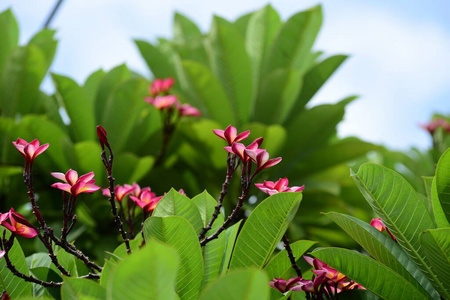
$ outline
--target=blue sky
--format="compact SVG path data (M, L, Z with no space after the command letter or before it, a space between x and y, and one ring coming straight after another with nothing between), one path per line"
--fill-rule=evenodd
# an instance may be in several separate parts
M349 106L344 121L339 128L340 136L357 136L365 140L385 145L395 149L406 149L412 146L427 148L430 144L429 136L417 124L426 122L434 112L450 114L450 22L449 17L450 5L447 0L421 1L350 1L277 0L270 3L277 9L284 20L294 13L319 3L323 4L324 20L322 30L314 48L324 51L326 55L347 54L352 55L313 100L312 104L333 103L349 95L357 94L361 97ZM267 3L255 0L241 1L189 1L175 0L155 1L133 0L126 1L116 0L65 0L52 25L57 31L57 37L60 41L55 61L51 68L52 72L69 76L82 83L90 73L101 67L106 70L125 62L131 68L146 76L151 76L132 41L137 38L153 41L158 37L171 37L173 11L178 11L193 19L206 33L214 13L231 20L243 14L260 8ZM25 43L42 26L49 11L56 1L40 0L1 0L0 11L11 7L18 20L21 32L21 43ZM44 88L51 89L51 83L47 81Z

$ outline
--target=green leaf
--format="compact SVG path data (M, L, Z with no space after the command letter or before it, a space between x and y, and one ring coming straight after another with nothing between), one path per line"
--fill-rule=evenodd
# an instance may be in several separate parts
M288 119L295 116L295 112L296 113L304 109L305 106L333 74L338 68L348 57L344 55L336 55L327 58L319 63L313 67L304 75L302 88L292 109L290 115L289 113Z
M0 166L0 180L4 180L5 178L17 175L23 173L23 169L22 167L14 166Z
M128 183L137 182L143 178L150 171L152 167L154 162L154 158L150 156L138 157L132 153L127 152L125 153L120 153L117 157L114 168L116 176L117 182L124 184L124 183Z
M230 269L255 267L262 268L268 263L272 254L285 232L289 224L296 213L302 198L302 193L278 193L269 197L262 202L254 209L245 223L238 237L230 265Z
M74 141L79 141L94 140L96 137L96 128L94 112L94 104L86 94L82 87L81 87L73 80L67 77L55 74L52 74L52 78L56 89L56 97L65 109L70 119L70 123L71 133L74 138Z
M262 85L255 104L254 113L254 120L266 124L276 124L283 123L285 118L291 110L301 87L301 78L299 72L293 69L276 69L264 78Z
M232 110L237 121L236 126L244 124L248 121L248 119L252 105L252 95L253 85L252 81L250 60L246 51L244 41L238 30L230 24L223 21L219 17L214 17L212 28L207 40L210 59L211 68L221 83L230 102Z
M142 111L147 108L148 103L144 102L144 98L147 93L148 84L146 80L139 78L134 79L130 79L119 85L113 94L109 95L108 101L103 108L102 111L103 116L101 124L109 134L108 135L109 142L115 151L120 151L125 148L128 137L130 135L136 121Z
M91 280L79 278L64 277L64 283L61 289L61 295L63 300L74 300L90 298L95 299L106 299L106 289L95 282Z
M235 271L228 273L213 283L205 289L199 299L202 300L208 300L212 299L217 300L261 300L268 299L270 295L267 275L263 271L251 269L249 270L245 270Z
M3 28L0 32L0 74L9 55L14 48L18 45L19 35L19 30L17 22L10 8L0 13L0 28Z
M53 60L55 55L58 42L54 39L54 36L56 32L55 30L45 29L43 29L34 36L32 38L29 43L35 45L40 48L45 57L46 63L46 69L48 69L52 63Z
M204 266L205 271L204 274L204 286L206 286L219 276L225 249L226 238L224 234L222 234L216 239L208 243L206 246L202 247ZM190 200L198 207L203 223L203 227L206 227L213 215L218 202L210 195L205 191ZM215 232L224 222L224 217L222 213L220 213L213 224L209 233Z
M246 38L247 28L250 20L254 13L255 12L250 12L239 17L235 20L233 24L236 29L238 30L242 37Z
M148 240L145 247L140 250L127 257L117 265L107 284L107 299L117 300L131 299L129 300L144 299L177 300L178 298L175 292L175 284L176 274L180 261L175 250L154 240Z
M419 242L419 233L426 230L436 228L425 205L408 182L397 173L384 167L374 164L364 164L360 168L357 174L351 174L361 192L374 211L380 216L384 223L390 230L397 239L400 245L413 260L433 284L437 290L443 290L442 284L424 260L425 253Z
M100 155L102 151L100 146L98 142L94 141L86 141L74 144L74 150L78 163L79 168L77 171L81 174L89 173L90 172L94 172L96 176L95 177L98 182L97 184L101 185L102 182L106 181L106 179L102 179L106 173L103 165L100 158Z
M191 61L182 61L181 65L183 74L180 78L180 85L187 95L190 103L199 109L205 117L208 117L218 122L223 126L226 126L236 122L236 120L231 109L230 103L223 89L218 80L209 68L197 62Z
M220 273L223 274L227 272L229 267L232 255L235 245L237 237L242 221L241 219L240 221L226 229L225 234L225 253L222 262Z
M337 224L367 251L373 258L382 263L403 277L417 288L425 297L435 299L438 295L431 284L410 258L396 242L391 239L391 237L382 233L370 225L354 217L333 212L325 214Z
M291 68L303 73L309 65L311 49L320 29L322 21L322 11L321 6L316 6L296 14L289 18L286 22L280 29L271 46L269 54L266 61L266 67L264 72L267 74L276 69L283 68Z
M450 148L444 152L439 160L438 164L436 168L436 185L438 196L442 209L444 212L448 222L450 222Z
M433 217L435 224L438 228L450 227L449 223L447 219L446 215L443 210L441 204L439 197L439 194L437 189L436 176L434 176L432 181L431 190L431 203L432 209L430 213Z
M433 271L443 284L443 290L440 290L441 294L444 298L450 298L450 283L448 279L450 272L450 228L441 228L437 229L431 229L420 234L420 242L426 255L425 260Z
M31 296L32 294L31 283L27 282L20 278L16 276L6 267L5 258L1 258L0 261L0 290L6 290L12 299L17 298L21 296ZM29 270L28 270L24 254L17 240L15 240L13 246L8 252L9 260L10 258L12 265L20 272L29 275ZM10 234L8 230L7 239ZM3 229L2 232L5 230L7 229Z
M5 63L0 79L0 106L2 109L2 116L9 117L15 117L16 113L25 114L31 112L36 102L36 95L39 95L39 87L47 71L47 64L46 59L42 51L36 46L31 44L25 47L19 47L14 49Z
M100 83L106 74L102 69L100 69L89 75L84 84L83 88L85 92L85 94L89 97L90 101L94 103L95 101L98 90Z
M423 299L424 295L417 290L414 286L400 275L384 265L368 257L357 252L345 249L335 248L324 248L310 253L361 285L384 299Z
M197 234L192 226L186 219L177 216L165 217L152 217L146 220L144 224L144 233L145 239L154 238L170 246L177 251L180 259L180 264L177 273L177 279L176 290L181 299L196 299L202 286L204 274L202 252L198 239Z
M189 198L181 194L172 188L159 202L154 211L152 216L158 217L175 216L179 216L184 218L189 221L194 228L196 233L200 233L201 229L203 228L202 223L202 219L198 210L194 203L191 202Z
M292 266L286 250L284 249L274 256L266 266L264 269L267 273L270 280L274 278L282 278L283 274L287 272ZM302 255L317 242L305 240L301 240L295 242L290 245L294 256L297 260L302 259Z
M190 43L191 41L202 37L202 34L200 30L197 25L185 16L179 13L174 14L173 28L174 40L178 42L185 43Z
M95 116L97 125L104 125L104 119L106 118L105 109L106 108L113 105L114 96L116 91L123 82L131 77L130 71L128 69L125 65L121 65L111 70L105 75L102 78L98 85L98 89L95 100Z
M259 87L262 74L261 69L265 58L269 50L271 44L278 30L282 23L280 17L275 9L269 4L263 8L252 14L248 22L245 44L248 55L251 62L253 83L254 83L254 95ZM258 108L258 104L256 104L254 108Z
M149 43L144 41L138 40L134 40L141 54L155 78L164 78L173 77L176 73L175 68L173 64L167 57L163 51Z

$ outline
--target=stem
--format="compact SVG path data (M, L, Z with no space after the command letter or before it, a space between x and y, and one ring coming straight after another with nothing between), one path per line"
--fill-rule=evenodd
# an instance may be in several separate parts
M169 111L165 115L163 121L163 130L162 145L160 150L155 161L154 166L158 166L162 163L167 152L169 143L176 126L176 122L172 123L172 119L171 121L173 111L170 108Z
M205 237L206 233L211 229L213 224L217 218L223 205L223 200L225 196L227 193L229 184L233 174L235 171L237 167L236 162L236 156L235 154L231 155L228 152L227 161L227 171L226 178L223 184L222 185L222 189L219 197L217 206L216 206L212 217L206 227L204 227L198 237L200 241L201 240Z
M290 245L289 239L288 239L286 234L284 234L282 238L283 243L288 255L289 259L291 263L292 268L296 271L297 275L297 276L302 277L302 275L300 267L296 264L296 260L295 256L294 256L291 248Z
M63 1L64 0L58 0L58 1L51 12L44 24L43 28L45 29L48 28L51 22L54 17L60 6Z
M238 202L235 208L222 225L223 226L219 227L215 233L208 237L207 237L200 242L201 246L204 246L209 242L217 238L221 232L223 232L236 217L243 204L244 201L247 196L250 186L251 180L248 180L243 177L242 179L243 183L243 188L242 193L238 200Z
M106 152L104 149L101 154L102 161L105 166L106 170L108 174L108 180L110 184L109 188L110 192L110 196L109 200L111 205L111 210L114 217L114 220L117 225L122 238L125 243L128 255L132 253L126 231L124 229L123 223L120 217L117 212L117 208L115 204L115 194L114 179L112 174L112 170L113 154L110 147L109 149L110 155L108 160L106 157Z

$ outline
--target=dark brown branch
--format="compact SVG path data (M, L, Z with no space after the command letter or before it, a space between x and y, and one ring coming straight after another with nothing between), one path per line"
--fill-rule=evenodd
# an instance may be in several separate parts
M288 239L286 234L284 234L282 238L282 240L284 244L284 246L287 252L287 254L291 263L292 268L296 271L297 276L302 277L301 269L300 268L296 263L296 259L294 255L290 246L290 243Z
M60 7L61 3L62 5L63 0L58 0L58 1L55 5L44 24L43 28L45 29L49 27L51 22L56 14L56 13Z

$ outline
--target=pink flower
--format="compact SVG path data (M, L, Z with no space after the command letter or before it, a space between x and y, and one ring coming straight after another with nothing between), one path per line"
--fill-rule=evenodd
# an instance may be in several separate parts
M252 142L247 148L244 144L240 143L234 143L230 146L223 148L228 152L236 154L242 161L245 165L250 158L245 152L245 150L263 151L262 150L257 148L262 144L263 140L262 136Z
M376 219L372 219L370 223L371 227L372 226L381 232L385 231L385 229L394 241L398 241L396 239L390 231L385 225L381 219L382 218L378 218Z
M299 187L300 186L296 186L289 188L288 185L288 179L286 178L281 178L276 182L268 181L264 181L263 185L260 183L256 183L255 186L257 187L262 191L266 193L271 196L271 195L282 192L298 192L302 191L305 187L304 185Z
M104 145L105 145L109 148L110 147L109 144L107 137L107 133L105 129L102 126L98 125L97 128L97 135L101 145L102 149L104 149Z
M64 181L66 183L55 183L51 185L51 186L67 192L71 194L74 198L81 193L91 193L100 189L100 187L94 184L95 182L94 176L94 172L87 173L79 177L77 172L71 169L66 172L66 174L57 172L51 173L51 175L60 180Z
M115 200L119 202L121 202L125 196L132 193L136 187L126 184L124 186L118 185L115 186ZM104 196L111 197L111 194L109 188L104 188L106 189L102 189L102 193Z
M168 78L166 79L155 79L152 83L150 87L150 93L151 95L156 96L160 94L167 94L171 88L174 84L174 79L172 78Z
M3 250L1 250L0 253L0 259L7 253Z
M278 278L274 278L272 282L271 280L269 283L271 287L281 292L282 293L284 293L294 288L302 279L302 277L294 277L296 278L292 278L287 281L283 279Z
M250 132L251 131L245 131L239 134L237 134L237 129L230 125L224 130L216 129L212 131L218 136L226 141L230 147L234 142L238 142L243 140L249 136Z
M156 206L162 197L162 196L158 197L157 198L155 193L151 192L150 188L145 188L147 189L143 189L138 197L131 195L130 196L131 199L140 207L147 213L154 210Z
M180 116L190 116L197 117L201 116L201 112L196 108L188 104L181 104L183 105L178 105L177 107L179 111Z
M297 286L295 286L290 290L297 291L302 291L314 293L319 293L320 287L323 284L327 282L327 279L324 274L317 276L313 276L312 280L307 280L303 279L299 281Z
M36 139L29 143L26 141L22 139L18 138L16 142L12 141L13 144L20 153L24 156L26 161L26 165L31 164L32 164L35 158L46 150L49 146L49 144L40 145L40 142Z
M446 120L443 118L437 118L427 124L422 124L419 126L427 130L432 136L436 130L440 127L441 127L448 133L450 133L450 123Z
M13 233L21 236L27 238L31 238L37 235L37 232L33 225L26 220L21 214L15 212L12 207L8 214L1 214L0 217L1 225L7 228ZM10 223L6 222L9 217Z
M156 108L160 110L168 109L175 105L178 101L176 96L172 95L168 95L166 96L156 96L156 98L147 97L146 96L145 101L151 104Z
M275 158L273 159L269 159L269 154L265 149L261 149L253 150L245 149L245 154L249 156L252 161L256 163L257 167L255 174L259 172L264 169L274 166L279 163L282 159L281 157Z

